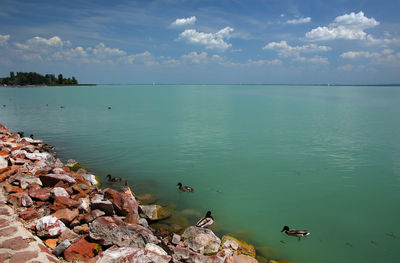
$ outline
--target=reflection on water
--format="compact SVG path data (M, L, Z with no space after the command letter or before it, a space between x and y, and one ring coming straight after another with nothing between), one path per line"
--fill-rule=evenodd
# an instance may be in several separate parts
M260 253L301 263L338 262L378 262L383 259L395 263L399 255L398 248L400 232L396 232L400 214L393 200L400 200L400 106L400 87L238 86L172 86L137 86L47 87L27 89L0 88L0 105L7 104L0 111L0 121L14 131L22 130L57 146L57 151L63 160L74 158L85 164L103 180L108 173L128 181L137 193L154 192L165 202L172 202L191 224L208 210L212 211L216 222L212 229L218 233L230 233L256 244ZM300 242L279 232L285 224L293 228L307 228L313 234ZM176 183L180 181L196 188L195 194L178 192Z

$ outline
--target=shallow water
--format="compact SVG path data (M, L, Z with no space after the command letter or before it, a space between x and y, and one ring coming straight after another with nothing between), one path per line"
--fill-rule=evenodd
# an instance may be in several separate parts
M208 210L212 211L216 220L214 230L219 233L236 232L248 241L260 246L260 252L276 258L284 258L296 263L364 262L398 262L400 242L400 211L398 205L400 198L400 87L320 86L174 86L107 85L91 87L0 88L0 122L13 131L24 131L57 146L57 152L64 162L71 157L85 164L103 180L107 173L129 180L135 192L156 192L163 201L176 203L178 211L183 211L193 223ZM284 225L300 229L308 229L312 234L300 242L296 238L284 236L280 231ZM175 189L178 181L196 188L193 194L181 193Z

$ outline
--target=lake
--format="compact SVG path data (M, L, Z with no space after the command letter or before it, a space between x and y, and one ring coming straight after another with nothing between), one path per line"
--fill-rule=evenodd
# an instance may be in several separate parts
M242 85L100 85L92 87L62 87L0 88L0 122L14 132L22 131L55 146L61 160L75 159L86 165L104 181L107 173L128 180L135 193L156 193L163 202L171 202L193 224L210 209L216 221L212 229L218 234L233 233L258 247L260 253L276 258L284 258L294 263L373 262L397 262L400 255L400 208L400 86L320 86ZM297 229L308 229L312 235L299 241L280 232L284 225ZM177 182L194 187L195 193L182 193L177 190Z

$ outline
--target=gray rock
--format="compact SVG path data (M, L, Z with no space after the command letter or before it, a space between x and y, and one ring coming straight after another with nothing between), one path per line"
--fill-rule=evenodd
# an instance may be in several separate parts
M53 216L47 216L40 218L36 223L36 227L37 235L40 237L56 237L58 236L67 229L63 222L62 222L55 217Z
M140 225L145 226L143 227L148 227L149 225L146 219L144 218L139 218L138 223Z
M60 187L56 187L51 190L51 195L53 199L54 199L59 196L61 196L70 197L70 196L66 190L64 188Z
M90 237L95 240L99 240L101 244L106 245L128 246L132 246L140 248L144 248L147 243L158 243L160 242L149 229L139 225L127 224L120 219L115 217L99 217L90 224Z
M6 159L4 157L0 156L0 169L2 169L8 167L8 163Z
M57 158L54 164L54 167L58 168L62 168L64 165L59 158Z
M115 214L114 210L113 205L109 200L104 200L104 195L97 194L91 199L91 203L90 206L92 210L98 209L105 212L106 214L110 216Z
M167 218L171 216L171 212L165 208L159 205L143 205L139 206L143 213L145 214L147 218L153 221L160 220Z
M96 263L120 263L124 262L147 263L154 262L161 263L165 263L170 262L171 256L167 255L166 252L159 247L155 245L153 245L159 248L155 249L154 247L145 248L125 247L114 247L107 250L100 255Z
M31 175L27 175L22 173L18 173L18 174L9 179L9 183L10 182L18 181L22 189L26 189L27 187L33 183L38 183L36 184L42 185L42 183L39 178L36 177Z
M58 245L57 246L52 252L56 257L61 256L64 251L70 246L71 246L71 242L69 240L65 240L63 241Z
M197 253L193 251L187 247L183 247L179 246L175 247L173 246L169 246L169 248L173 251L172 258L173 262L177 262L196 263L224 263L224 258L223 258L218 255L206 256L199 253Z
M55 185L59 182L61 181L65 183L68 183L69 185L76 184L76 181L71 177L65 174L48 174L44 175L40 175L39 177L43 185L43 186L48 187L48 186L51 187Z
M88 213L90 210L90 202L88 198L81 198L78 200L80 204L78 208L78 210L82 213Z
M88 173L82 175L85 180L92 186L96 186L100 184L99 183L96 178L95 175L91 174L86 174Z
M33 201L28 194L23 194L21 197L21 206L24 207L29 207L33 205Z
M202 254L210 254L215 253L218 251L221 241L212 231L206 228L202 228L193 226L189 226L184 232L182 236L184 239L184 244L193 250L201 253Z
M177 234L174 233L172 239L171 243L177 245L178 245L181 240L181 236Z

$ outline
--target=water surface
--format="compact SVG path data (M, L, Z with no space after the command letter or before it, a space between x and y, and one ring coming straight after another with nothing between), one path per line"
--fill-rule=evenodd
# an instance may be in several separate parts
M237 232L251 242L261 247L260 251L273 257L288 259L295 263L366 262L398 262L400 242L400 211L398 205L400 198L400 87L322 86L269 86L223 85L185 86L105 85L92 87L0 88L0 122L13 131L24 131L57 146L57 152L64 162L71 157L85 164L103 180L107 173L127 179L135 191L157 193L163 201L176 203L178 211L183 211L193 223L208 210L212 211L216 220L214 230L219 233ZM284 236L280 231L284 225L309 230L311 235L299 243L296 238ZM175 189L178 181L196 188L195 194L180 193Z

